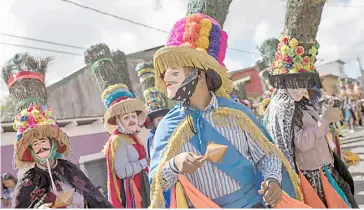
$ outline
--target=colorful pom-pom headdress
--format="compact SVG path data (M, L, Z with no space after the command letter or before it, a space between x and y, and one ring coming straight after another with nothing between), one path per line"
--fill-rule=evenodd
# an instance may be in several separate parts
M156 72L156 86L162 93L166 93L166 88L165 83L160 75L165 72L167 68L181 68L183 67L198 68L205 71L210 70L217 72L221 79L222 85L215 92L217 96L228 98L228 94L232 91L232 82L229 78L227 70L223 62L224 61L227 47L227 34L213 18L203 14L192 14L178 21L171 30L166 46L157 51L154 56L154 65Z
M157 117L161 117L165 115L169 112L167 98L166 100L166 96L155 88L155 72L154 67L152 62L142 62L137 65L135 70L136 70L138 76L141 84L142 85L143 95L145 99L146 103L145 103L147 110L147 116L151 122Z
M114 63L124 63L114 59L120 58L124 60L124 58L121 54L126 55L119 51L114 52L116 53L111 53L108 47L104 44L99 44L90 47L85 53L85 61L92 71L102 92L101 98L107 110L104 115L104 123L106 130L110 133L114 132L116 128L116 117L127 113L136 112L138 116L139 123L143 124L146 119L146 114L145 107L142 101L136 97L134 93L130 91L131 86L127 72L127 69L121 69L121 66L128 67L125 65L117 65ZM126 84L129 84L129 88Z
M297 3L287 3L285 26L284 32L277 47L277 51L273 62L270 67L270 71L269 80L271 85L275 88L284 89L288 88L292 89L303 88L322 88L321 80L314 65L317 59L316 57L320 46L316 39L315 41L325 1L310 1L310 5L306 5L309 3L303 2ZM297 23L299 20L300 24Z
M17 113L13 126L17 133L16 140L14 144L14 149L15 163L17 168L21 168L27 164L35 161L29 146L30 146L33 140L38 139L47 138L57 144L56 151L64 156L68 155L70 151L70 142L68 137L58 126L54 115L51 110L47 105L47 93L45 85L45 75L47 67L50 61L50 58L41 59L35 58L27 54L16 54L12 59L7 62L3 68L3 79L7 84L10 93L16 105Z

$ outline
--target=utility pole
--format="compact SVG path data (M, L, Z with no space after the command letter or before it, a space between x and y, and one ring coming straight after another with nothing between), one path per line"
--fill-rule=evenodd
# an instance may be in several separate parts
M360 71L360 75L361 75L359 78L360 86L362 89L363 91L364 89L364 70L361 64L361 61L359 57L357 57L359 67Z

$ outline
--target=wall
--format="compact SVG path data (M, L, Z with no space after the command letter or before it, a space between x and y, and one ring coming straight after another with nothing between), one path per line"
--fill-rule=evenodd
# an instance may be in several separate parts
M343 64L339 63L341 62L332 62L320 65L316 67L318 72L321 73L331 74L340 77L345 77L345 76L343 68Z
M336 94L335 95L339 94L340 88L340 84L338 78L338 77L330 75L327 76L323 77L322 78L322 83L323 87L327 94L332 95Z
M102 121L97 121L97 122L87 125L78 126L73 124L68 125L62 129L68 134L70 138L72 154L69 158L74 164L79 164L80 157L88 156L88 161L96 160L100 158L100 153L109 137L109 134L105 130ZM13 143L16 133L14 132L6 132L1 134L1 148L0 152L1 156L1 173L9 172L15 175L17 173L14 169L12 164L13 158ZM146 139L149 131L143 128L139 136L143 144Z
M251 80L247 82L245 86L245 90L247 94L248 97L252 97L254 98L261 97L264 91L263 92L263 88L260 76L259 75L259 74L254 67L251 67L249 68L237 71L231 72L231 78L234 82L235 81L244 77L246 77L250 76L251 78Z

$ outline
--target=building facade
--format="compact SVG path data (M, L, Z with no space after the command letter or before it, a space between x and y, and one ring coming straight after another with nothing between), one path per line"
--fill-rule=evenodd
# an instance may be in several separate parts
M106 131L103 124L103 116L105 108L101 100L101 92L98 87L91 70L86 66L81 69L48 87L49 97L49 105L57 117L58 125L69 135L71 142L72 155L69 159L74 163L80 165L81 169L86 173L95 185L106 186L106 163L102 151L105 144L109 137L109 135ZM13 144L16 134L12 125L14 115L7 118L3 118L1 124L1 169L2 173L7 172L14 174L22 174L15 170L12 163L13 155ZM129 75L132 82L133 90L139 98L143 98L138 77L135 71L135 67L139 62L152 60L154 54L161 46L155 48L127 55ZM145 141L149 131L144 128L140 134L140 138Z

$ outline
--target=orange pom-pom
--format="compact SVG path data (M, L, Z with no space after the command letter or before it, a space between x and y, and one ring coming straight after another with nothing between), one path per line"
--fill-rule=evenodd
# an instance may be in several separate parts
M194 34L198 34L200 29L200 25L197 23L193 23L195 22L191 23L191 25L189 29L190 33Z
M193 14L186 17L187 22L193 22L200 23L200 22L202 18L199 14Z

